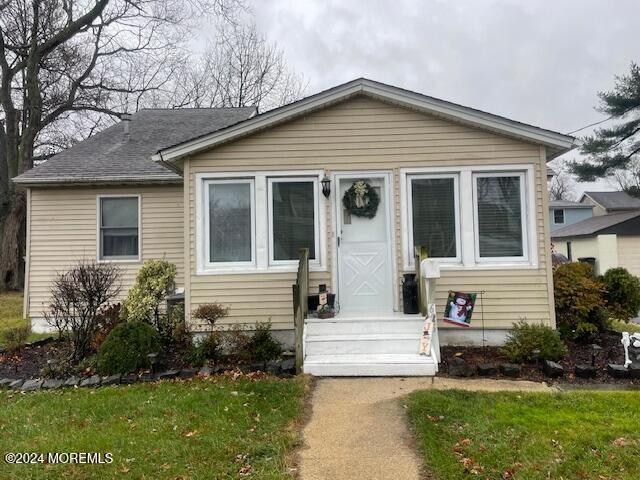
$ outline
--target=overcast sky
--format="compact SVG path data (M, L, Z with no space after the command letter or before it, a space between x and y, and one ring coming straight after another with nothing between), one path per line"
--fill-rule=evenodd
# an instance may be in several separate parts
M251 3L258 29L284 49L289 65L307 79L312 93L362 76L505 116L510 118L566 133L603 118L594 108L597 91L613 87L614 75L627 72L631 60L640 61L640 1L636 0L535 0L255 0Z

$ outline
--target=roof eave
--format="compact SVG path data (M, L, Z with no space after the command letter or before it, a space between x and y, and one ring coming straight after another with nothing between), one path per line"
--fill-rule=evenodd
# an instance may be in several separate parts
M116 185L136 185L140 184L161 185L180 185L184 182L182 178L175 176L168 177L166 176L98 176L94 177L84 177L80 178L62 177L30 178L25 178L15 177L12 181L16 184L26 188L37 187L74 186Z
M528 125L474 109L365 79L358 79L263 114L258 115L238 124L225 128L211 134L163 150L152 156L153 161L173 162L181 158L275 125L338 102L360 93L398 104L407 107L502 134L544 145L549 149L548 161L578 146L578 140L570 136Z

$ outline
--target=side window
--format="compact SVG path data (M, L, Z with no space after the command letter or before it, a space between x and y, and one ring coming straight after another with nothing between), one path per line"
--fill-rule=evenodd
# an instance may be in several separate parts
M131 197L99 197L99 259L104 260L139 260L139 197L133 196Z
M554 212L554 223L557 224L564 224L565 222L564 210L562 209L555 209Z

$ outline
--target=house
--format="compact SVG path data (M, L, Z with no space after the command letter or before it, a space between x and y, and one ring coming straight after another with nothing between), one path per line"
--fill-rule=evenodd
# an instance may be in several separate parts
M586 203L582 203L565 200L551 200L549 203L549 210L550 226L551 232L586 219L592 217L594 206Z
M436 294L438 313L443 312L448 291L481 292L471 328L441 328L442 343L482 342L482 318L488 343L501 343L513 323L521 319L555 325L546 182L547 161L573 148L575 138L367 79L358 79L259 115L253 109L143 110L14 179L28 191L27 280L25 290L25 313L41 325L52 276L82 258L119 263L127 288L144 259L164 257L177 264L179 288L184 288L187 320L195 332L205 329L188 314L200 303L218 302L231 307L226 322L248 325L268 320L284 342L293 342L292 285L297 277L299 248L310 248L309 277L311 293L323 285L336 295L341 310L335 319L306 319L305 370L317 374L434 374L437 364L432 357L416 355L423 321L419 316L402 314L401 275L415 271L414 246L422 244L442 268ZM344 197L357 190L366 218L344 205Z
M640 210L632 210L596 216L552 232L552 243L555 251L563 254L570 260L575 261L592 258L594 263L596 274L603 274L610 268L623 267L635 275L640 275Z
M623 191L616 191L612 192L585 192L581 198L580 203L593 206L593 215L604 215L612 213L618 213L627 211L640 209L640 199L632 196Z

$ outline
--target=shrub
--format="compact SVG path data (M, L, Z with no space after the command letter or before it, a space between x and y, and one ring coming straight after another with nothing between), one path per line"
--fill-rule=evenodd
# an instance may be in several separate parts
M588 336L602 330L606 327L608 315L605 308L606 304L605 296L606 290L604 284L594 277L593 270L590 264L573 262L560 265L554 268L553 274L555 303L558 329L562 335L576 338Z
M98 350L110 332L122 321L120 317L121 303L114 303L116 304L111 304L104 307L98 311L96 332L91 342L91 346L94 351Z
M640 309L640 279L630 273L625 268L619 267L610 269L603 275L602 280L606 289L605 298L607 302L607 307L612 317L623 321L627 321L637 316Z
M153 259L145 262L138 272L134 285L130 289L122 307L121 317L130 322L145 322L153 325L159 330L161 329L159 308L162 301L173 291L175 286L176 266L165 260Z
M31 333L31 329L30 325L23 325L21 326L13 327L2 331L2 339L8 352L13 353L19 352L21 350Z
M238 324L234 324L229 327L229 329L221 332L222 342L222 347L231 362L240 363L248 363L252 361L251 347L252 341L252 337L248 334L243 326Z
M148 324L141 322L126 322L120 324L107 336L98 353L96 366L99 373L106 375L121 373L126 374L149 366L147 355L160 350L160 342L157 332Z
M229 309L219 304L203 304L198 306L192 313L193 318L200 320L206 321L209 325L213 327L216 323L218 319L226 317L228 314Z
M98 330L101 309L117 297L120 291L120 271L113 263L80 262L64 273L58 274L54 280L51 289L51 303L48 312L44 313L46 321L57 330L61 337L68 336L72 346L70 356L71 361L78 362L88 355L91 350L91 343Z
M221 339L221 332L215 331L201 339L195 346L194 344L186 357L187 362L196 366L201 366L207 361L220 361L222 344Z
M271 322L260 323L256 323L255 331L251 339L249 347L249 351L252 361L265 362L277 358L282 352L281 344L274 339L272 335Z
M535 360L534 350L540 350L539 358L549 360L557 360L567 353L567 349L562 341L558 332L550 327L540 324L530 324L523 321L514 324L513 328L508 334L505 344L499 351L512 362L518 363Z

